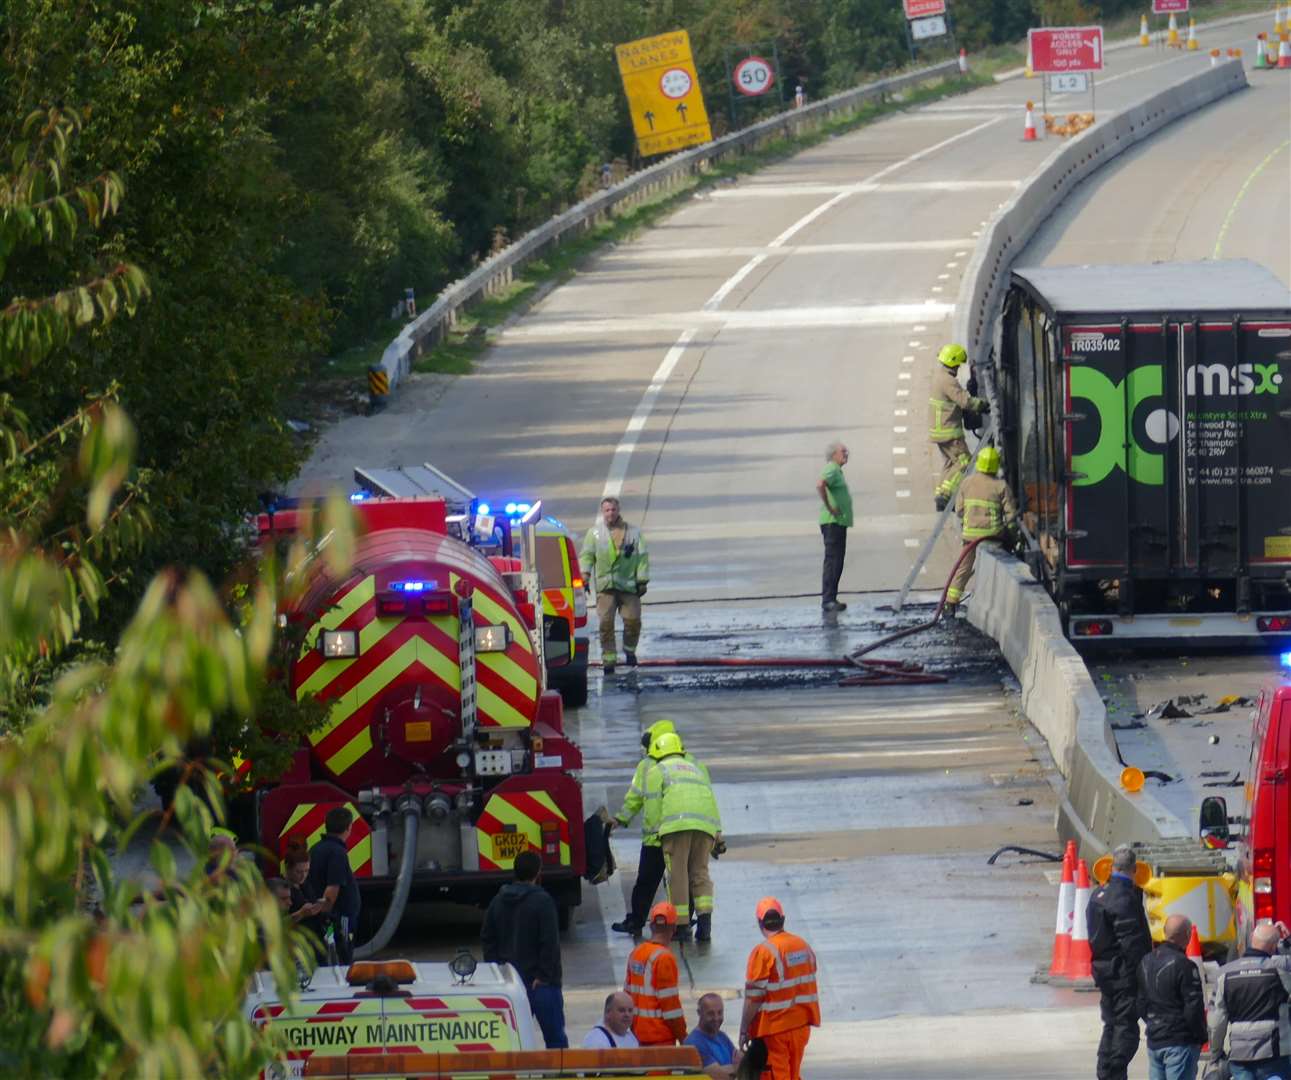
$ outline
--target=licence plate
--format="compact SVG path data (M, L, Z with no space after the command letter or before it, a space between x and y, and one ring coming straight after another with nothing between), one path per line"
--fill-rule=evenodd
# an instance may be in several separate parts
M493 834L494 860L512 860L518 855L529 848L528 834L521 832L510 833Z

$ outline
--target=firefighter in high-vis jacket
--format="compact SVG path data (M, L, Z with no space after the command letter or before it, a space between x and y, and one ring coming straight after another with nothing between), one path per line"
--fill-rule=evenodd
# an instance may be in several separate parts
M985 446L977 454L976 471L962 482L956 496L956 511L962 520L963 556L951 581L946 597L947 606L952 608L960 602L975 564L976 549L971 546L978 540L1010 541L1017 530L1017 506L1007 482L997 475L1000 467L1000 452L993 446Z
M938 446L942 460L942 467L935 493L935 508L943 511L954 495L971 459L964 434L963 415L965 410L980 414L989 411L989 403L971 394L958 380L957 371L969 359L963 345L948 344L940 350L932 379L929 420L929 439Z
M619 933L639 934L645 922L647 912L663 879L665 868L660 838L657 833L643 829L637 876L631 897L631 908L623 920L612 924L612 929ZM674 723L668 719L660 719L647 727L641 737L642 754L621 807L614 819L614 827L627 827L646 805L646 777L655 760L649 756L650 745L657 735L677 732Z
M707 770L685 754L681 738L676 733L661 733L654 738L649 752L656 764L647 771L644 828L658 832L668 873L669 899L677 911L680 925L679 937L684 941L688 935L692 894L696 916L695 938L699 941L711 941L711 924L714 899L708 861L714 852L723 850L720 815Z
M617 662L615 616L620 615L623 622L624 659L627 666L636 666L636 651L641 629L641 598L646 594L649 578L649 561L645 539L640 530L623 519L620 512L620 502L616 497L606 496L600 503L601 516L596 525L587 532L579 552L579 560L589 591L595 591L604 674L614 674Z

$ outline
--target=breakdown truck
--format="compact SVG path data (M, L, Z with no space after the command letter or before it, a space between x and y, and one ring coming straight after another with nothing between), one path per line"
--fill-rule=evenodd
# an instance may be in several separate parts
M293 836L312 846L321 835L327 810L343 804L356 816L346 845L363 898L360 958L387 945L411 896L484 905L508 879L516 855L531 849L543 859L543 883L555 897L563 929L580 899L585 861L580 749L564 733L561 696L545 688L543 599L537 566L540 502L511 517L484 513L469 492L427 465L411 470L357 470L360 491L351 497L361 531L349 572L334 576L321 558L310 560L299 596L279 616L301 642L286 674L292 696L332 703L327 719L296 752L285 776L254 794L255 829L261 846L279 856ZM257 520L262 543L296 532L309 505L281 504ZM423 493L404 493L409 478Z

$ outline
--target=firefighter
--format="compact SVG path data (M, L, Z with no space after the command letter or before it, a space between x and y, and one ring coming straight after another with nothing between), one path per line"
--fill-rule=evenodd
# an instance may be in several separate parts
M1000 464L999 451L993 446L985 446L978 452L975 472L960 485L956 497L956 510L962 521L962 557L952 578L946 597L947 609L952 612L961 600L975 563L976 549L972 547L973 541L982 539L998 541L1012 538L1017 526L1017 507L1007 482L997 475Z
M968 359L966 349L960 344L947 344L940 350L932 381L930 404L929 438L939 449L943 463L935 493L935 509L943 511L953 497L970 461L970 454L964 437L963 414L965 410L981 414L989 411L989 403L972 395L958 380L957 371Z
M692 893L697 926L694 937L701 942L710 940L713 904L713 885L709 872L709 861L715 850L719 853L723 850L720 815L707 769L685 755L682 741L678 734L666 732L655 736L649 754L657 763L647 771L644 820L646 830L658 832L668 874L669 898L680 919L679 940L688 940Z
M579 561L590 592L595 591L604 674L612 676L616 667L615 615L621 615L623 627L624 662L629 667L637 665L636 650L641 628L641 598L646 594L649 576L649 562L645 539L638 528L627 523L621 516L619 498L607 495L600 503L601 519L587 533L579 552Z
M761 1039L767 1051L766 1075L772 1080L801 1080L801 1065L811 1027L820 1027L821 1019L816 981L816 960L813 950L803 939L786 931L783 906L773 897L765 897L757 904L756 917L764 940L751 951L746 970L745 1001L740 1024L739 1043L742 1050L747 1050L752 1039Z
M687 1029L678 987L678 967L670 948L678 920L678 912L668 902L659 902L648 913L652 939L637 945L628 958L624 990L633 1000L636 1012L633 1022L633 1032L642 1046L679 1044L686 1038Z
M664 860L658 832L643 831L636 881L632 893L630 910L622 921L612 924L612 929L619 933L639 934L644 924L646 913L653 900L664 875ZM654 763L649 754L649 748L655 736L664 733L675 733L675 725L670 719L660 719L646 728L641 737L642 754L621 808L615 816L612 827L627 827L644 806L647 775Z

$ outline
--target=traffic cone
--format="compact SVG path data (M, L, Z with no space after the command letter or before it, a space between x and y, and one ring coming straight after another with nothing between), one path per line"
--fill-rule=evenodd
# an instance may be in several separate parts
M1205 982L1204 959L1198 931L1195 923L1191 928L1190 938L1186 950L1186 955L1197 967L1204 988ZM1207 1053L1209 1048L1208 1042L1202 1046L1202 1054Z
M1023 141L1036 141L1037 136L1034 117L1033 113L1034 103L1028 100L1026 107Z
M1075 841L1069 841L1063 860L1062 876L1059 891L1052 960L1049 972L1050 976L1061 976L1065 973L1070 951L1073 923L1075 892L1074 877Z
M1212 49L1210 52L1210 58L1211 62L1210 65L1212 68L1217 66L1221 54L1219 49Z
M1180 47L1180 42L1176 16L1172 11L1169 17L1167 40L1167 45L1171 47Z
M961 74L968 74L969 68L965 49L961 48L959 51L959 56L958 60L959 66L959 70Z
M1262 70L1267 68L1265 52L1267 37L1266 33L1260 32L1257 36L1256 49L1254 67L1256 69Z
M1190 17L1189 20L1187 46L1187 51L1195 51L1200 47L1196 38L1195 19Z
M1279 70L1291 69L1291 37L1285 29L1281 35L1280 39L1277 66Z
M1027 52L1024 73L1026 78L1030 78L1034 77L1032 50L1030 40L1028 35Z
M1147 48L1150 44L1150 35L1147 14L1142 14L1141 19L1139 37L1139 45Z
M1073 913L1073 927L1067 965L1064 973L1066 977L1075 980L1092 978L1092 955L1088 937L1087 908L1091 892L1091 888L1088 870L1085 860L1079 859L1077 867Z

